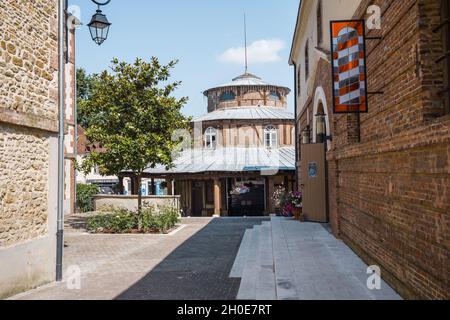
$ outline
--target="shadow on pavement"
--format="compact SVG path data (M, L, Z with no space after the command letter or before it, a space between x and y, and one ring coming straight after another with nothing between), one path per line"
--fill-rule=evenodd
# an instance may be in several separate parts
M236 299L241 279L229 278L229 275L246 229L250 229L268 219L248 218L221 218L213 220L202 229L183 243L150 272L115 299L122 300L231 300Z

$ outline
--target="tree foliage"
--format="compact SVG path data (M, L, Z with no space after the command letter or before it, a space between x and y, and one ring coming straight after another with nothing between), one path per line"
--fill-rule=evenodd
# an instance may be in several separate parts
M112 60L111 72L104 71L99 75L95 75L92 84L90 95L83 105L85 116L90 120L85 134L89 141L100 144L103 149L88 154L81 165L84 172L88 173L94 166L98 166L101 175L118 175L124 172L131 172L138 178L139 188L142 174L146 168L162 165L169 169L173 166L173 152L180 142L172 139L175 130L188 129L190 120L181 113L181 109L188 99L185 97L178 99L171 94L180 86L181 82L168 82L172 70L178 61L172 61L162 66L156 57L152 57L149 63L137 58L133 64L120 62L116 59ZM141 208L141 200L139 196L139 211Z
M85 212L89 212L93 211L94 208L93 203L93 197L99 193L99 187L95 185L83 184L77 184L76 191L76 199L77 207L78 211L83 213Z
M90 99L94 85L94 82L96 78L96 75L91 75L87 74L85 70L81 68L76 69L77 78L76 76L77 92L77 114L78 122L82 127L86 129L89 125L89 119L87 115L86 108L86 102Z

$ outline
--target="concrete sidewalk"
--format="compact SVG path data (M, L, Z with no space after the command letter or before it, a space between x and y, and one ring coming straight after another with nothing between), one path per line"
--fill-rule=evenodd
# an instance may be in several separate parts
M255 218L187 218L182 220L183 228L171 235L94 235L72 230L65 235L64 269L75 265L81 272L81 289L69 289L67 283L53 284L13 297L13 299L38 300L136 299L145 300L225 300L246 299L256 300L297 299L401 299L384 281L381 290L367 290L367 266L342 242L336 239L319 224L302 223L282 218L265 219Z
M313 223L300 223L287 218L274 217L271 221L255 227L251 230L247 230L231 272L229 276L242 278L238 295L238 299L249 300L270 299L277 300L398 300L402 298L382 280L381 290L370 290L367 285L367 281L370 275L366 273L368 267L350 248L330 234L322 225Z

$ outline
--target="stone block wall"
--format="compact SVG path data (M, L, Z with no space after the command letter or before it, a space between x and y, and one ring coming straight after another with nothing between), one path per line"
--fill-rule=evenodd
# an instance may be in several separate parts
M94 197L94 209L97 210L114 208L119 209L123 208L132 211L137 211L138 201L138 196L106 195L99 195ZM143 208L151 208L157 206L161 207L166 206L172 206L181 209L180 196L142 196L142 204Z
M22 125L53 130L57 129L57 100L58 96L57 79L57 13L55 0L39 0L37 1L1 1L0 6L0 79L2 93L0 97L0 106L2 110L0 120L14 118L10 121Z
M7 296L53 280L55 267L55 233L57 177L58 84L57 7L57 0L37 0L33 1L0 1L0 262L0 297Z
M49 154L49 140L42 132L36 131L25 132L16 126L7 125L2 123L0 133L0 248L14 245L47 234L48 196Z

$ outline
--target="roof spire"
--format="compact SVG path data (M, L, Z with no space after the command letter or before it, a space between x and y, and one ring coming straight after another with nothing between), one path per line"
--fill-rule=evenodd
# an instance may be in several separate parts
M247 31L246 18L246 14L244 11L244 31L245 49L245 74L247 74L248 70L248 60L247 43Z

